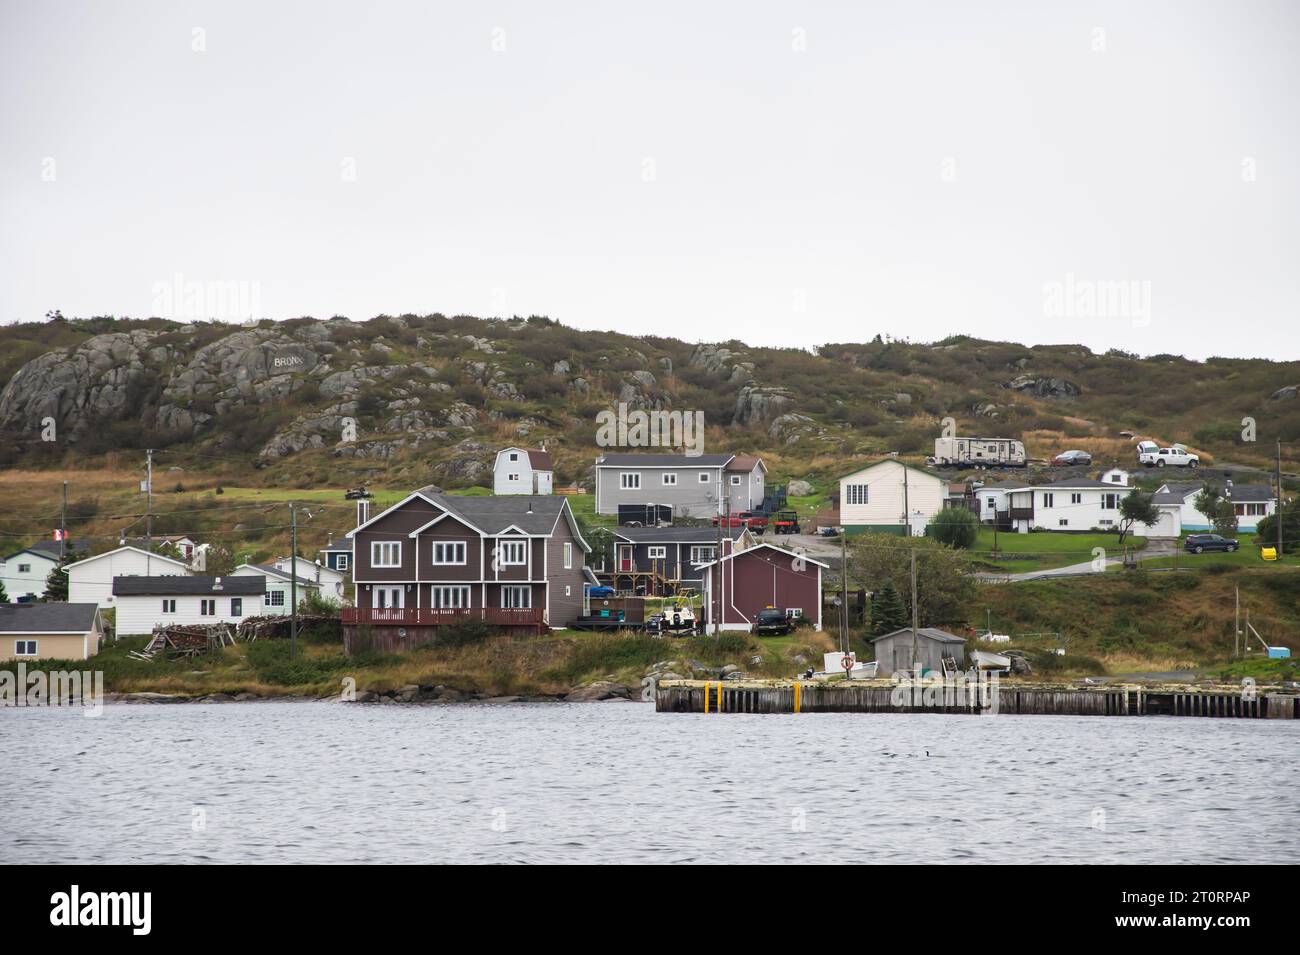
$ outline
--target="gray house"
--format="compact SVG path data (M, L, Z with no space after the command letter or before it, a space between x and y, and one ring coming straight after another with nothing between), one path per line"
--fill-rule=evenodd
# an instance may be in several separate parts
M901 670L912 671L914 662L919 662L924 669L942 672L944 657L951 658L959 670L963 667L965 656L964 646L965 639L938 628L925 627L917 630L914 649L912 628L905 628L871 639L882 677Z
M706 518L723 513L729 500L732 514L761 507L765 493L766 467L758 456L725 454L707 455L610 453L597 458L595 463L596 513L616 515L620 505L664 505L672 507L674 517Z
M684 587L700 591L704 575L703 566L716 558L719 528L704 526L675 526L671 527L620 527L613 530L613 567L600 568L617 591L637 592L643 587L647 593L671 592ZM722 530L723 537L744 548L754 545L748 528L736 527Z

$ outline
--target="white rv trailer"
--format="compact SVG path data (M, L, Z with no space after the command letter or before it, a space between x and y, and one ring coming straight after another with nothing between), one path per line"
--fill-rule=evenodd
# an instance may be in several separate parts
M937 465L1024 467L1027 462L1024 445L1021 441L1007 438L942 437L935 440L934 460Z

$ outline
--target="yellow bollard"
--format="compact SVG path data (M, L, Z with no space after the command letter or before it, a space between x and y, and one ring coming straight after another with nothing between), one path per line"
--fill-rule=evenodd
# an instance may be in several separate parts
M793 713L800 713L801 703L801 684L797 680L794 684L794 702Z
M706 715L709 711L709 694L710 684L706 681L704 685L704 709L703 711Z

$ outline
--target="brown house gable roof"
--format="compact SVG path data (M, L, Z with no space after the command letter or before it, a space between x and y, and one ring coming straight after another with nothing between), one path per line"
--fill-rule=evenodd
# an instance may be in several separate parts
M590 546L581 535L566 498L547 495L458 496L443 494L428 487L414 492L348 533L347 538L353 538L356 532L372 525L418 498L442 511L484 537L502 536L517 531L527 535L550 538L560 519L566 519L575 542L585 551L590 552Z

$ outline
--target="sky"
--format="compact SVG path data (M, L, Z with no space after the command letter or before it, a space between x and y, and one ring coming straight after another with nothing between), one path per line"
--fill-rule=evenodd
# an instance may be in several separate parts
M681 3L203 2L0 0L0 322L40 320L47 312L184 319L399 314L547 315L573 327L800 348L884 336L931 342L957 333L1030 344L1081 343L1095 350L1300 359L1297 311L1300 253L1300 2L755 2Z

